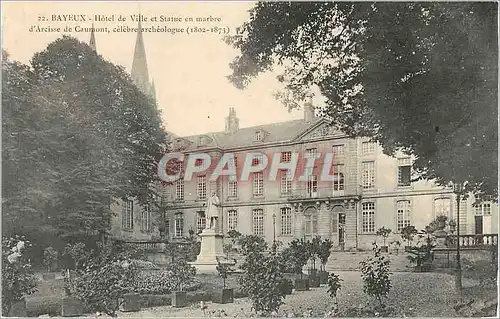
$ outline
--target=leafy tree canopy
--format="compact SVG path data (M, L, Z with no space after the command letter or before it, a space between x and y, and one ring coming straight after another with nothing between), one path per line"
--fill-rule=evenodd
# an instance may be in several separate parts
M451 181L460 182L468 181L468 189L480 195L497 195L497 130L497 88L498 66L497 43L497 4L492 2L383 3L325 2L259 2L251 11L250 20L242 25L237 36L227 38L228 42L242 52L231 64L234 73L228 77L237 87L243 88L260 73L278 68L284 72L277 78L285 84L285 90L277 96L290 108L299 107L311 88L317 87L326 99L323 115L332 119L339 128L351 136L369 136L380 142L387 155L399 150L416 157L414 168L420 178L433 179L445 186Z
M131 78L123 69L108 62L98 55L86 44L66 36L50 43L45 50L34 55L29 66L8 59L7 54L3 53L2 69L3 181L3 216L4 232L51 234L66 240L81 240L85 238L94 238L109 231L111 215L110 204L112 198L136 197L142 206L150 203L155 193L150 186L156 181L156 157L166 148L167 139L156 104L142 93L132 82Z

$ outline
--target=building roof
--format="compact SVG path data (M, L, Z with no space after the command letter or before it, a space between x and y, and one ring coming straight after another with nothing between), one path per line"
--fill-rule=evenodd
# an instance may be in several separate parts
M265 143L287 142L292 140L299 135L318 123L321 119L318 119L313 122L307 122L302 119L294 120L242 128L233 133L227 133L223 131L181 137L181 139L191 142L194 147L200 146L209 147L232 148L254 146ZM262 136L262 141L256 140L255 136L258 131L260 131ZM200 138L205 140L201 145L199 144Z

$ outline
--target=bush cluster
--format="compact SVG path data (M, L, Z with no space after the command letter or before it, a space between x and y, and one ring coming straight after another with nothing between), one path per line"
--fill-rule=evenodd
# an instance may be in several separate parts
M25 251L31 244L22 237L17 236L13 237L2 237L2 316L7 316L11 308L14 303L21 300L25 295L29 295L35 292L37 283L36 278L32 270L31 265L26 256Z

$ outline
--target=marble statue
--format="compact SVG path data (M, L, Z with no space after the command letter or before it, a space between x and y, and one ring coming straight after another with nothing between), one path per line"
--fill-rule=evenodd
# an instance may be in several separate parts
M220 202L219 199L215 193L211 193L213 194L207 199L205 214L206 222L206 228L204 229L215 229L219 215L218 206L220 206Z

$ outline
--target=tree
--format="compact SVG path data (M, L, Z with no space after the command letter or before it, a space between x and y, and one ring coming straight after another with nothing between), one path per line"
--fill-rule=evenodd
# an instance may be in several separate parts
M303 274L303 268L311 257L312 250L311 249L311 242L305 240L302 238L300 239L295 239L290 243L288 247L290 252L290 259L289 263L293 266L295 273L300 274L302 280Z
M144 207L154 203L155 192L151 185L158 181L155 167L157 158L165 149L167 140L156 103L144 95L133 83L130 77L123 69L108 62L94 52L88 45L70 37L65 36L48 45L45 50L34 55L29 66L9 61L4 54L2 72L4 77L2 101L4 112L3 121L4 129L3 142L8 148L3 154L4 171L13 170L4 177L3 210L8 213L4 216L4 232L40 233L62 238L67 242L87 241L96 242L109 231L111 218L110 204L113 199L133 197Z
M267 249L267 245L261 236L250 235L241 237L242 251L245 256L245 260L241 266L243 273L239 280L243 291L247 293L252 302L252 307L259 316L268 317L272 312L277 312L283 301L285 294L280 288L284 278L281 269L281 264L279 256L276 249L276 245L273 244L269 253L265 252Z
M415 179L434 179L443 186L452 181L458 182L469 181L468 189L480 195L497 195L497 83L498 65L497 42L497 8L495 3L426 3L278 2L259 2L251 11L250 20L242 25L237 36L228 38L228 42L242 52L231 64L234 73L228 78L238 87L243 89L254 77L279 65L283 71L279 78L285 85L285 90L277 96L290 108L298 107L310 88L317 87L326 98L325 117L335 119L335 125L350 136L369 136L380 142L386 153L392 155L397 149L416 157L413 167L416 173Z

